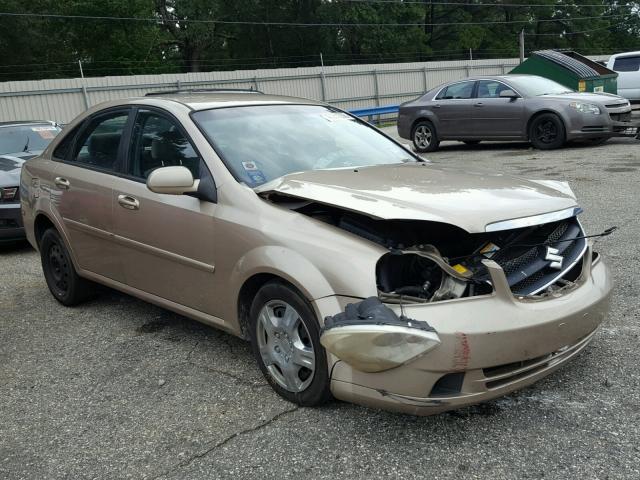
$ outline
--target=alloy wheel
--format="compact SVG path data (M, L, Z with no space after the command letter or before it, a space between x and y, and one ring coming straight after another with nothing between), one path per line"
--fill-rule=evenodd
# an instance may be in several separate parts
M428 126L424 125L419 125L416 129L414 133L414 139L416 146L422 149L428 148L431 143L433 135L431 130Z
M261 358L272 379L283 388L294 393L304 391L312 382L316 364L316 357L308 330L297 311L289 304L280 300L273 300L265 304L259 313L256 325L258 346Z

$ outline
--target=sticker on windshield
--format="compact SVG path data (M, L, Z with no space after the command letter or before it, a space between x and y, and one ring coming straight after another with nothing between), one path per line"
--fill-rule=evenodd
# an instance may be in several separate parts
M37 133L41 138L46 139L51 139L55 138L55 133L57 129L55 127L49 126L51 127L32 127L31 129L32 131Z
M249 161L245 162L242 162L243 168L247 171L257 171L258 169L257 165L253 162Z
M266 182L266 179L263 174L260 170L248 170L247 173L251 181L254 185L260 185Z
M353 118L348 115L341 112L326 112L328 113L323 113L321 116L330 122L349 120L353 120L351 119Z

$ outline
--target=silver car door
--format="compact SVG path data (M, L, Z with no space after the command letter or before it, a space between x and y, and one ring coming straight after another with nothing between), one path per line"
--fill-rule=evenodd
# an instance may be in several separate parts
M495 137L525 138L524 98L500 98L500 92L506 90L512 90L512 88L501 82L494 80L479 80L476 97L473 102L473 132L476 137L489 139Z
M475 81L464 81L451 84L443 88L436 96L433 101L432 110L436 115L438 122L437 130L439 138L453 138L466 137L472 135L473 128L472 121L473 90L474 90Z

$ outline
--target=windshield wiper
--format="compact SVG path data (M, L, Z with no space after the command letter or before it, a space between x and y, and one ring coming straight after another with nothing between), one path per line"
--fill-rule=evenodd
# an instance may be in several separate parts
M22 151L23 152L28 152L29 150L30 137L28 136L27 135L27 140L25 145Z

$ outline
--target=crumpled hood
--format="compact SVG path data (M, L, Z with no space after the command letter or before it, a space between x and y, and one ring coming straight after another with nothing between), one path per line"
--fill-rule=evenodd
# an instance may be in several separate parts
M498 173L480 172L461 172L456 169L425 163L406 163L406 164L309 171L294 173L278 178L255 189L261 196L277 193L339 207L380 219L426 220L452 224L472 233L484 232L487 224L562 210L576 206L576 199L566 183L554 181L531 181Z

